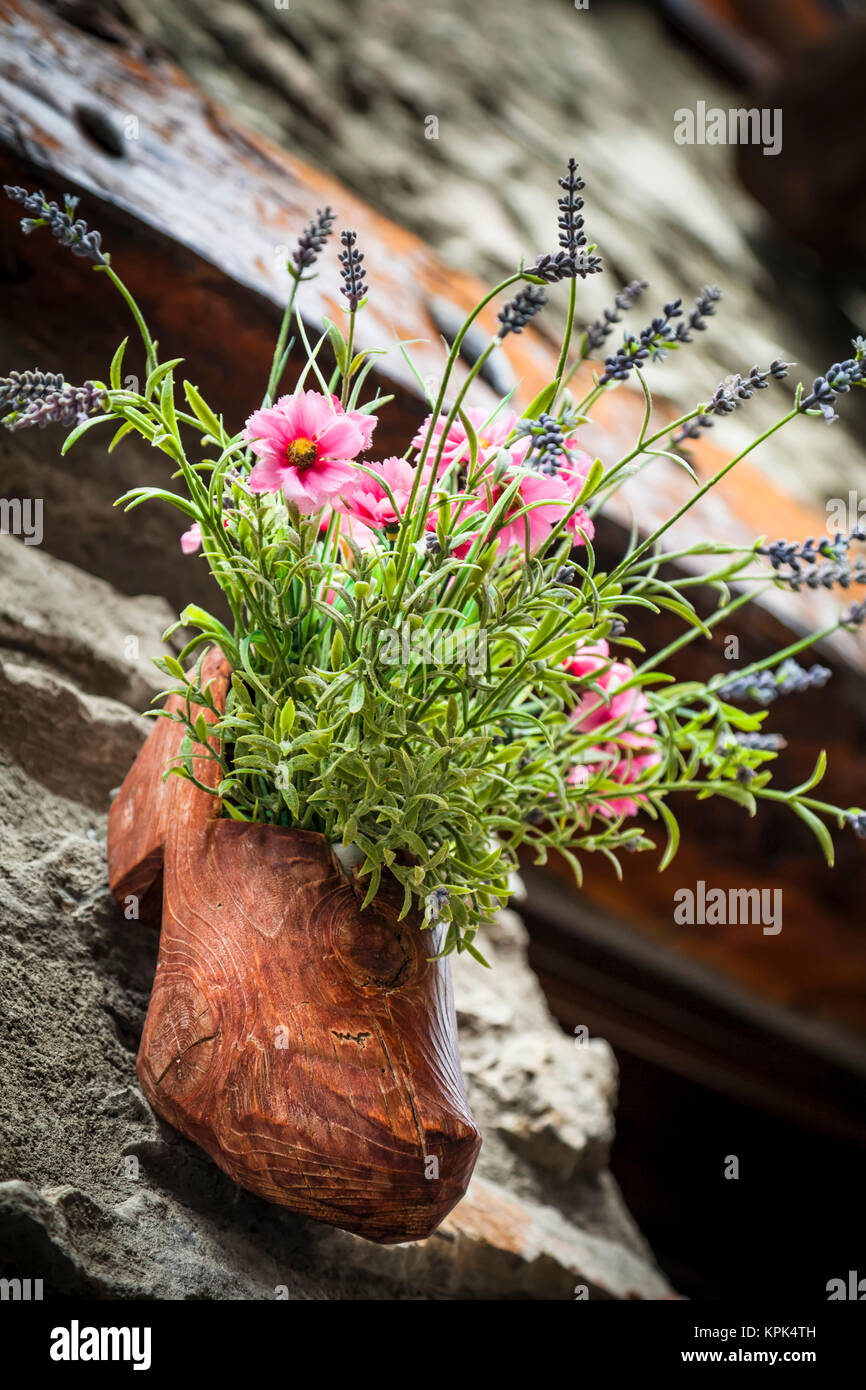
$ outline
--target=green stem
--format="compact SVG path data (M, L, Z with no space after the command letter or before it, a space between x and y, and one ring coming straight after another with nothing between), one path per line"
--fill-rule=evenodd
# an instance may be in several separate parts
M349 326L347 344L346 372L344 373L341 392L341 404L344 410L347 406L351 384L351 366L353 355L356 311L352 309L349 316Z
M524 278L523 272L517 272L501 282L477 303L457 333L449 351L435 404L432 411L430 422L415 472L412 489L404 513L406 521L401 528L394 554L399 567L412 540L414 507L421 483L422 472L444 402L448 383L460 353L460 347L472 324L485 307L501 292Z
M576 304L576 278L573 277L570 282L569 299L566 326L555 375L555 387L550 408L550 414L555 413L556 402L561 389L573 332Z
M731 471L733 467L778 430L797 417L799 411L795 408L766 430L720 469L659 527L651 534L613 570L609 578L612 583L627 571L631 564L653 546L659 538L669 530L671 526L691 509L699 499L705 495Z
M703 406L698 406L692 411L667 425L648 438L641 437L634 449L620 459L604 476L604 481L606 485L632 460L646 452L663 436L671 433L701 413Z
M586 333L584 332L578 355L575 360L568 369L562 380L562 389L567 388L574 376L581 366L587 359L585 347L586 337Z
M425 486L421 504L417 511L413 510L413 499L417 500L418 484L421 477L424 459L430 440L430 432L425 443L425 449L419 459L413 484L413 489L405 510L405 522L400 534L395 554L399 554L399 544L405 529L413 542L423 535L433 490L437 482L437 477L449 431L457 417L462 403L472 383L481 371L492 352L499 346L500 340L496 337L479 357L468 373L444 422L435 459ZM411 549L407 549L398 568L398 581L392 601L392 609L399 608L408 578L412 556Z
M596 382L593 387L575 408L577 415L585 415L594 403L596 399L602 395L608 388L607 384L601 386Z
M696 780L688 780L679 782L664 782L652 784L652 791L661 795L668 795L675 792L696 792L705 791L713 784ZM797 798L797 803L837 820L844 815L844 809L814 798L802 796ZM787 790L779 790L768 787L751 788L751 794L757 798L773 800L791 806L791 792ZM636 783L635 788L641 785Z
M696 627L690 627L685 632L665 646L635 669L637 674L654 669L672 655L702 635L701 630ZM753 591L747 591L719 609L704 622L706 627L713 628L755 597ZM737 671L735 678L739 679L743 672ZM772 586L772 581L767 581L768 587Z
M283 314L269 376L267 389L262 404L263 409L273 404L281 375L282 360L285 350L299 281L297 277L293 277L292 287L288 301Z
M146 370L148 377L157 364L157 359L155 346L147 325L136 301L124 283L114 271L109 264L96 267L103 271L109 278L126 302L132 314L138 328L146 353Z

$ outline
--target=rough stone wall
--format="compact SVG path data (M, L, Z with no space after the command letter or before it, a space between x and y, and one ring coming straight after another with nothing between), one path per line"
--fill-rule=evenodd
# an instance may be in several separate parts
M616 1093L616 1065L606 1042L574 1047L552 1020L525 956L525 929L513 913L502 913L486 947L494 963L492 974L465 958L455 962L461 1045L471 1103L484 1133L482 1155L468 1196L429 1241L381 1248L268 1205L237 1188L194 1146L152 1114L137 1085L134 1062L156 964L157 932L123 915L108 893L105 859L106 806L148 731L139 713L162 679L147 663L174 614L162 599L125 597L101 580L8 536L0 539L0 1092L0 1274L44 1279L47 1292L98 1297L290 1298L572 1298L579 1283L595 1298L664 1297L669 1292L607 1169Z

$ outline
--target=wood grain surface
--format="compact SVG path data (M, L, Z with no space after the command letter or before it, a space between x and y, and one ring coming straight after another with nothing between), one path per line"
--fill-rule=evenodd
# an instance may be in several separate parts
M381 1243L400 1242L428 1236L466 1191L481 1141L464 1093L448 962L429 960L437 940L412 917L396 920L402 894L392 882L363 913L360 889L340 867L320 834L220 819L220 801L180 777L161 778L184 733L181 724L160 718L111 806L107 852L112 892L121 903L134 893L141 917L162 920L159 960L137 1063L138 1078L153 1108L208 1153L235 1181L265 1199ZM229 666L216 651L205 664L218 701L224 698ZM197 777L213 786L218 765L202 757L196 760Z

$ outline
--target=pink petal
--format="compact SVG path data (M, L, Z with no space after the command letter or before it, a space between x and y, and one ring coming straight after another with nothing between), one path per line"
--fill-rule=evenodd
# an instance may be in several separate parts
M334 415L325 424L316 435L320 458L337 459L353 458L364 448L364 437L360 429L347 417Z
M248 487L252 493L277 492L282 488L285 473L290 470L277 463L271 450L264 457L260 458L251 471L248 481Z
M187 531L183 533L180 539L181 548L184 554L188 555L196 553L201 547L202 543L202 534L199 522L194 522Z
M356 471L350 462L342 461L326 461L313 467L301 470L289 466L285 471L282 484L284 495L291 500L295 501L301 511L308 513L316 510L325 503L333 500L354 481Z
M311 391L300 391L290 399L291 405L287 407L287 417L291 422L297 437L318 438L325 429L337 416L330 400L319 393Z
M580 507L567 524L567 528L573 533L577 544L584 544L584 537L590 541L594 538L595 532L594 522L585 508Z
M346 416L354 423L361 433L363 441L362 450L366 450L371 444L374 431L378 422L377 417L357 411L349 411Z

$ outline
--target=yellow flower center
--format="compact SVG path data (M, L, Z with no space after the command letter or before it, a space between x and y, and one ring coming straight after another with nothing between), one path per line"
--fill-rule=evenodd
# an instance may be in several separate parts
M299 437L287 445L286 456L288 464L301 469L309 467L315 463L317 455L317 446L315 441L305 437Z

